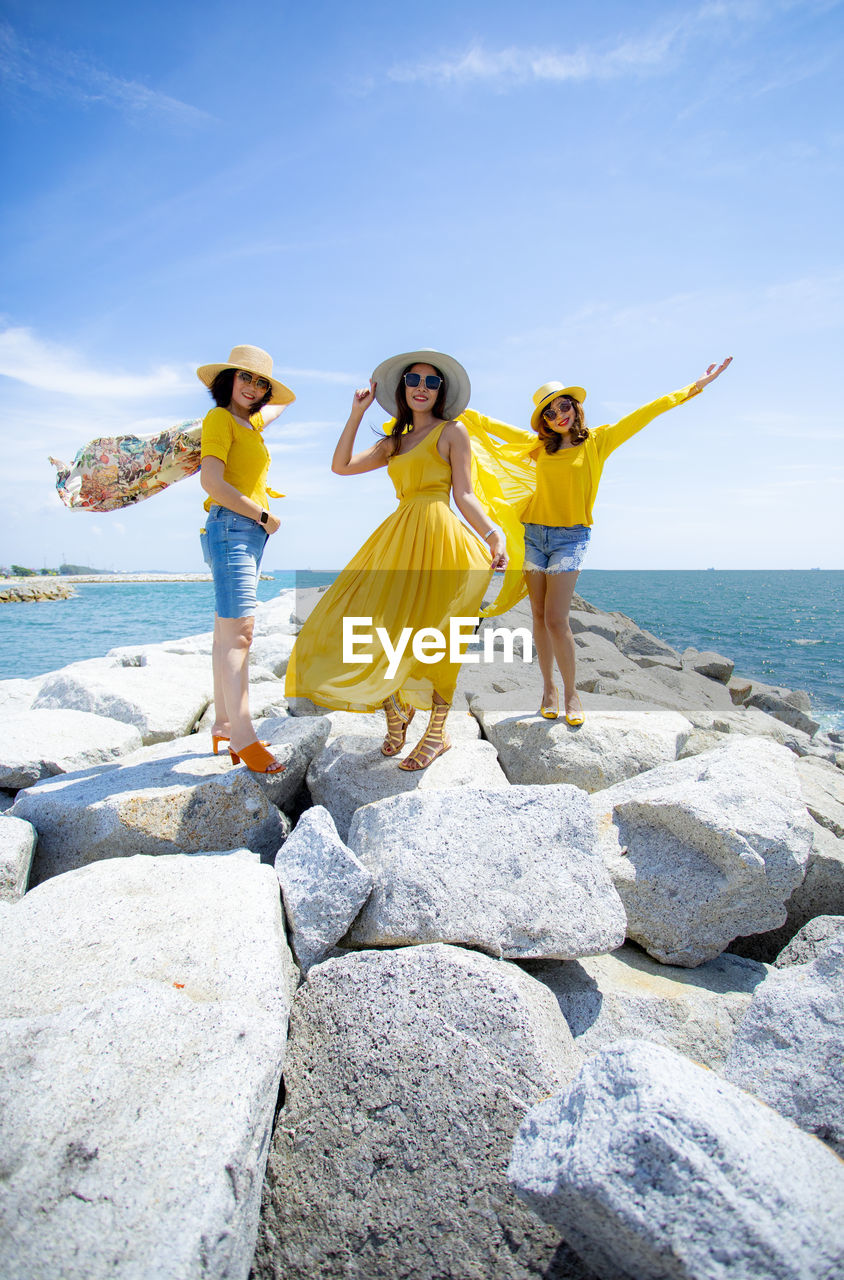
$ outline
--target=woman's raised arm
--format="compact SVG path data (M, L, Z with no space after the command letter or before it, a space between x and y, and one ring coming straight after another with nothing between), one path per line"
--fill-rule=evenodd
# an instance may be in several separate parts
M367 449L356 454L352 452L357 431L364 414L375 398L375 384L370 380L369 387L355 390L351 413L344 427L334 452L331 468L335 474L344 475L360 474L385 466L389 460L388 449L389 442L386 436Z

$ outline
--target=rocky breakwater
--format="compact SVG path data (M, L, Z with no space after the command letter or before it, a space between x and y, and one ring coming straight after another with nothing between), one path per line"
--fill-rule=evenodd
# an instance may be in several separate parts
M72 597L76 594L72 586L66 582L53 580L49 577L37 577L33 578L7 579L0 580L0 603L26 603L67 599Z
M676 652L620 615L602 614L579 600L574 614L587 723L578 729L538 718L538 672L520 661L465 665L451 719L454 748L420 775L402 773L380 755L383 721L285 702L281 680L306 603L287 593L259 609L251 675L251 702L286 773L260 778L209 753L210 635L121 650L38 678L0 684L6 735L0 743L0 959L4 1069L0 1110L0 1255L9 1278L83 1277L448 1278L832 1277L844 1265L841 1042L844 1037L844 779L838 745L820 732L803 695L738 679L721 655ZM494 625L525 625L524 610Z

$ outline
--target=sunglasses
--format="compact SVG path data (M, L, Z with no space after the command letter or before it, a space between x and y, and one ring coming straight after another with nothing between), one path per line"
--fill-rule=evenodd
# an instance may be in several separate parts
M550 406L542 411L542 417L549 421L555 421L558 416L562 417L570 410L574 407L574 401L569 397L564 397L559 398L556 404Z
M237 370L237 376L238 380L247 385L254 385L257 390L263 393L271 389L271 383L263 377L255 376L248 372L243 370Z
M431 391L435 391L439 389L443 381L442 377L435 375L424 375L424 384L427 389ZM409 388L417 388L423 380L423 376L417 373L404 373L404 379L405 385Z

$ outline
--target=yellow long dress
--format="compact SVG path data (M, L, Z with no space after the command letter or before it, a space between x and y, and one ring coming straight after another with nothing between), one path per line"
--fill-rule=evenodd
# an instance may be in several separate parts
M376 710L394 692L419 709L430 709L434 690L445 701L451 703L461 664L449 661L449 651L433 663L425 663L413 654L411 638L389 677L389 656L375 635L375 627L385 628L394 649L403 631L436 628L448 642L451 617L476 618L491 577L489 548L450 510L451 468L436 449L444 422L410 450L390 458L387 468L398 498L398 507L370 536L318 602L297 637L287 672L285 692L288 697L307 697L320 707L361 712ZM343 663L343 619L367 619L357 624L357 637L372 634L372 641L356 639L356 659Z

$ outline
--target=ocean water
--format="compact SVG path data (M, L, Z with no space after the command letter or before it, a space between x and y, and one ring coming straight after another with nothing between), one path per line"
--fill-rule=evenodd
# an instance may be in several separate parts
M602 610L623 612L676 648L714 649L734 660L737 672L770 683L808 690L823 727L844 729L844 571L583 571L578 584L579 593ZM165 583L78 584L76 597L65 601L0 605L0 678L35 676L81 658L100 656L116 645L152 642L210 630L213 617L213 595L210 582L169 582ZM259 583L258 598L264 601L297 582L293 571ZM326 572L307 576L314 583L331 581L333 574Z

